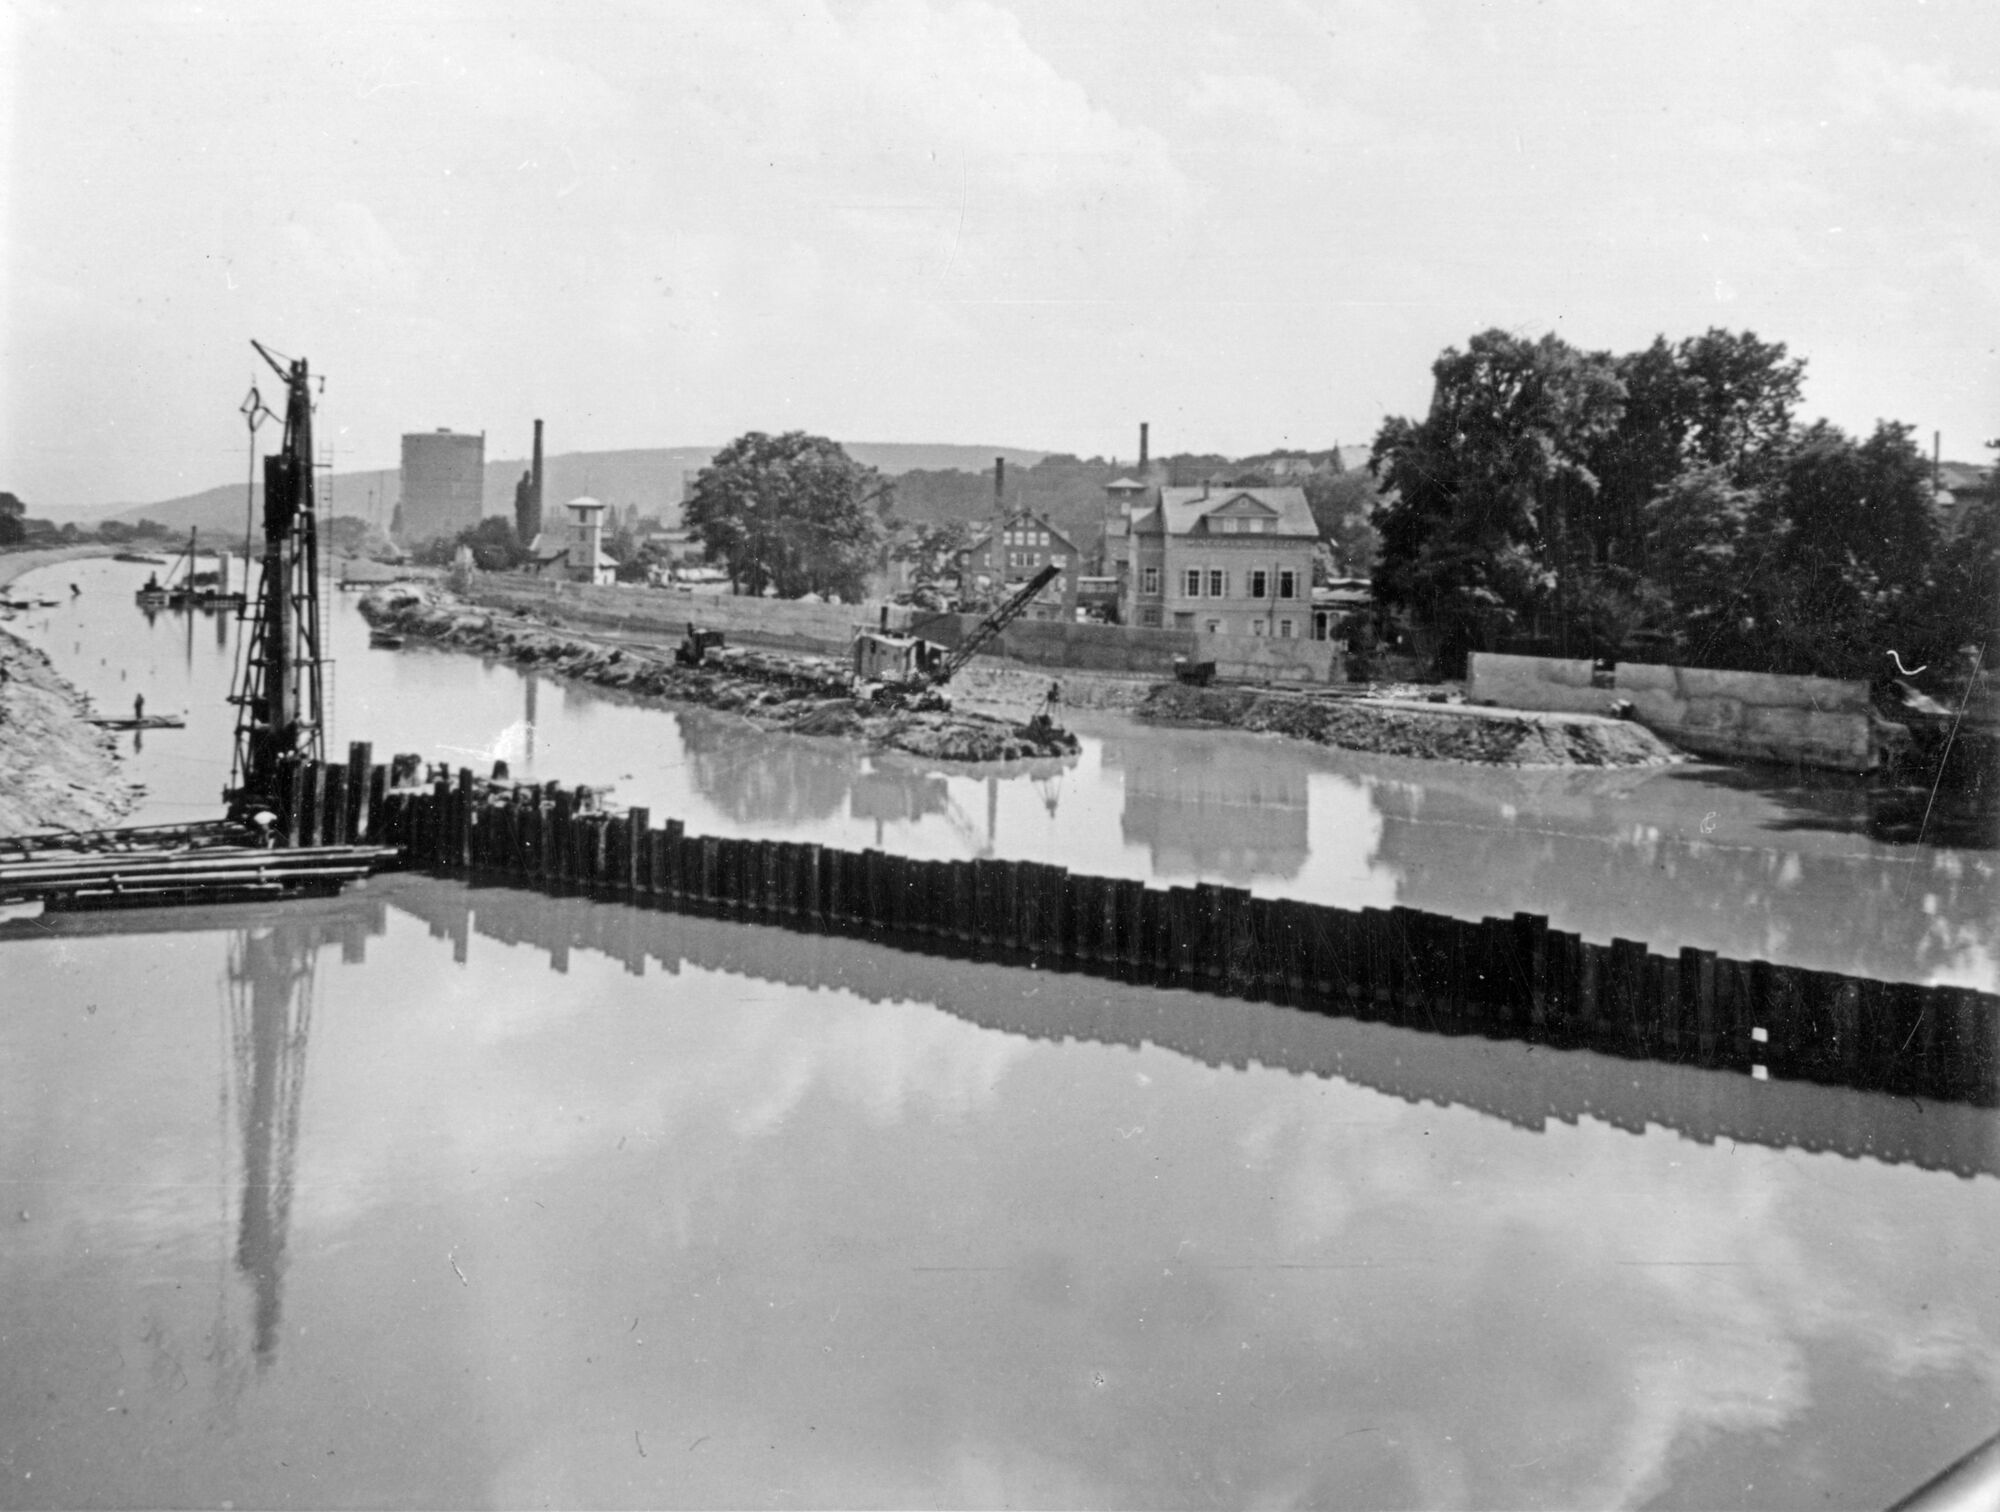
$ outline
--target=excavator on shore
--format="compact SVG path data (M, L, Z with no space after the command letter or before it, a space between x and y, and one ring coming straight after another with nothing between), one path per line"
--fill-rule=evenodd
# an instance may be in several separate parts
M853 678L856 697L866 696L875 703L920 710L949 708L949 699L944 690L953 676L1027 610L1039 593L1058 575L1057 567L1045 566L965 634L956 647L948 648L913 633L893 633L888 630L886 606L881 629L858 631L853 642Z

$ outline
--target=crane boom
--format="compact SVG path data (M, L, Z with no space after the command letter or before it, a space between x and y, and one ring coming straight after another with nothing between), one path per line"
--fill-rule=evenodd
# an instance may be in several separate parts
M957 647L944 658L932 680L934 685L943 685L976 654L996 637L1023 612L1044 587L1057 576L1059 569L1051 564L1044 567L1024 586L980 622Z

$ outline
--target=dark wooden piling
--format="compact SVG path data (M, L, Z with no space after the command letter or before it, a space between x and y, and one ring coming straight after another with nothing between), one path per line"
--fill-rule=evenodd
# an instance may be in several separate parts
M369 843L369 827L371 814L379 809L379 800L373 779L372 744L366 741L350 742L348 757L349 788L348 811L346 817L347 833L356 844Z
M2000 1047L2000 999L1968 990L1870 981L1772 963L1730 961L1694 947L1656 956L1640 941L1587 942L1532 913L1465 921L1410 908L1341 909L1209 883L1163 888L1028 861L915 859L873 848L858 853L802 842L688 835L678 819L655 831L643 806L614 817L597 809L589 790L476 782L469 770L434 769L427 789L400 783L423 772L414 757L375 766L368 743L354 742L345 763L287 761L281 776L277 838L290 847L369 841L395 844L411 862L441 870L490 872L556 891L571 886L662 906L884 938L925 938L927 949L975 957L1012 948L1044 968L1145 975L1235 997L1265 998L1435 1030L1542 1039L1721 1067L1992 1102Z

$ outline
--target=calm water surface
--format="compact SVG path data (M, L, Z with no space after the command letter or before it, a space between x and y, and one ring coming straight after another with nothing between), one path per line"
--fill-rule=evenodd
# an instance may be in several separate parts
M290 905L193 928L183 913L4 930L0 1142L9 1207L0 1263L0 1405L7 1504L840 1505L1884 1505L2000 1422L2000 1179L1993 1114L1813 1089L1394 1029L609 905L400 877L338 902ZM1844 1152L1800 1147L1846 1129Z
M2000 1117L1989 1111L1406 1030L601 903L395 876L337 901L0 924L0 1505L842 1505L1883 1506L2000 1426ZM1579 778L1373 762L1255 739L1093 726L1080 761L989 781L692 715L667 716L455 656L370 652L350 609L334 617L338 737L590 782L711 831L794 834L934 855L1019 854L1164 881L1204 876L1335 902L1411 902L1475 915L1533 905L1565 927L1992 985L1992 852L1880 847L1844 825L1841 797L1753 790L1704 772ZM189 730L150 737L133 760L155 818L211 811L226 739L214 622L138 617L119 564L57 569L86 599L39 617L32 633L106 705L192 706Z

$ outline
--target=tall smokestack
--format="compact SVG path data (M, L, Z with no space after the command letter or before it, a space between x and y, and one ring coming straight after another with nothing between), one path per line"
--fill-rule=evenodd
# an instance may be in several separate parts
M1138 469L1140 481L1144 481L1144 476L1148 465L1149 455L1149 424L1141 421L1139 441Z
M994 466L994 508L996 516L1004 515L1004 499L1005 465L1004 456L996 456Z
M544 479L543 456L543 419L537 418L534 422L534 434L531 473L531 512L529 541L543 529L543 495Z

